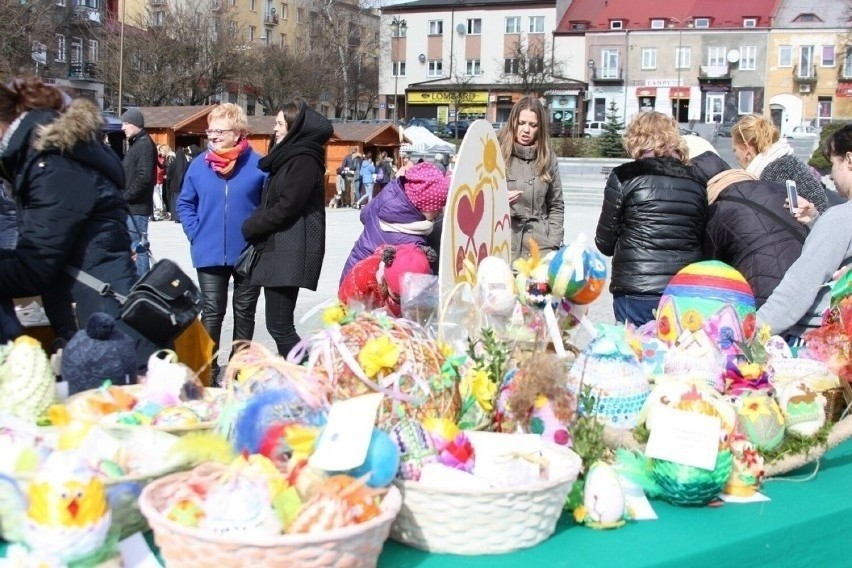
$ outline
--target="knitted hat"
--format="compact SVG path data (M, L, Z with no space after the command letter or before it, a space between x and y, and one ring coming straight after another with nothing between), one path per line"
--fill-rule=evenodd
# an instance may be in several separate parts
M105 380L110 380L115 384L135 383L137 368L134 341L124 333L114 327L115 322L114 318L104 313L96 312L91 315L85 329L77 332L68 343L63 351L61 361L61 375L67 381L70 394L100 387Z
M130 108L123 113L120 118L122 122L134 125L140 128L144 128L144 117L142 113L139 109L134 108Z
M450 181L450 177L445 177L444 173L433 164L427 162L423 162L415 165L408 170L405 176L404 192L413 205L422 212L434 212L441 211L446 204Z
M354 303L360 303L368 310L380 307L384 300L381 289L377 279L377 274L381 261L381 254L374 254L357 262L342 280L338 293L338 298L343 304L350 305Z
M384 270L384 278L389 290L398 297L401 295L402 279L404 274L408 273L425 274L432 274L430 263L430 254L433 261L435 257L435 251L428 247L424 247L414 244L403 244L393 248L387 248L383 254Z

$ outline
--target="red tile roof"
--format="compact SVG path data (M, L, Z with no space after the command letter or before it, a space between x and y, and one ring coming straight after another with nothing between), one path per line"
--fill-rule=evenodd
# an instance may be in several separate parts
M757 28L766 28L770 26L770 19L781 0L647 0L643 1L631 0L574 0L568 8L557 28L557 32L571 32L571 22L587 22L586 31L601 31L610 29L610 20L624 20L624 29L632 30L641 29L650 29L652 19L666 19L670 18L686 23L690 18L703 17L711 18L710 29L729 28L741 28L743 18L757 18Z

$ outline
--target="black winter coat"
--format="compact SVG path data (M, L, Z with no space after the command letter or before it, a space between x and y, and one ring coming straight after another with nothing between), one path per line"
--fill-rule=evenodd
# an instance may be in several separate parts
M76 327L76 322L69 321L72 301L76 303L77 320L84 325L93 311L118 315L118 302L77 283L63 271L66 265L72 265L108 283L119 293L126 294L135 280L135 270L131 259L130 238L126 225L128 207L120 192L124 182L122 166L116 154L100 141L101 114L95 105L83 99L77 99L60 115L53 111L41 110L29 112L17 126L0 158L3 175L13 183L14 196L19 208L19 239L15 250L0 250L0 299L44 295L46 311L58 334L65 336Z
M661 294L671 277L686 265L701 260L703 238L707 213L707 197L703 179L694 169L673 158L644 158L618 166L612 172L605 187L604 201L597 227L595 241L597 248L605 255L613 257L610 290L613 294Z
M123 161L124 176L126 181L123 194L132 214L150 216L153 211L153 192L156 180L157 156L156 146L147 131L143 129L135 136L128 140L129 147Z
M742 273L754 292L757 307L762 306L780 282L791 265L799 258L807 232L803 225L796 221L785 206L786 188L783 184L764 181L744 181L726 182L723 178L712 181L709 187L723 187L714 203L709 206L704 245L704 258L719 260L732 266ZM728 169L727 164L714 154L708 152L700 155L693 160L693 165L709 179Z
M333 134L333 127L325 117L303 105L284 139L273 147L268 155L259 162L260 169L269 173L261 199L261 206L243 222L242 231L246 241L260 247L262 251L251 275L251 284L269 287L298 287L316 290L324 258L325 248L325 205L324 190L325 168L324 145Z

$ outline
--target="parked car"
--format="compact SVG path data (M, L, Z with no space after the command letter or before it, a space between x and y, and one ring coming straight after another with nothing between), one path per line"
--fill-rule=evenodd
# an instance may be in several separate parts
M681 136L688 135L700 136L700 134L696 131L681 126L680 125L679 130Z
M599 137L605 133L606 131L605 127L606 123L602 121L594 121L586 123L583 136L586 137ZM618 130L618 135L623 135L625 131L623 128Z
M796 126L789 130L785 135L787 138L794 139L815 139L819 137L819 130L812 126Z
M491 124L495 132L499 132L503 127L505 124L505 122L492 122Z
M448 137L452 137L463 138L471 124L469 121L463 120L458 121L450 121L445 125L443 134Z
M432 133L435 133L438 128L438 123L436 118L418 118L411 118L406 125L407 127L416 126L424 127Z
M731 129L738 119L739 118L730 118L725 120L722 124L720 124L717 131L717 135L721 137L731 137Z

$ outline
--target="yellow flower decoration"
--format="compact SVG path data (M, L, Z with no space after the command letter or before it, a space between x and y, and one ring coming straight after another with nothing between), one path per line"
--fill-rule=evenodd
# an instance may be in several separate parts
M323 310L322 317L324 325L328 326L340 323L345 316L346 318L347 312L346 307L343 305L338 303Z
M460 393L463 398L470 396L474 398L481 408L490 412L493 408L493 400L497 392L497 385L488 378L487 372L481 369L471 369L462 379L459 386Z
M422 422L423 428L432 436L437 436L446 441L453 441L461 431L458 427L452 420L446 418L430 417L424 419Z
M400 355L400 351L397 345L393 343L388 336L383 336L378 338L374 338L367 341L358 354L358 361L365 373L369 378L373 378L385 369L391 369L397 364Z
M450 356L454 354L454 350L452 346L448 343L440 340L437 344L438 349L443 358L446 359L450 357Z
M264 480L270 492L270 496L274 498L277 494L285 489L288 485L287 481L271 460L263 455L257 454L252 454L247 456L241 455L234 459L230 466L231 470L258 479Z
M703 319L701 315L697 310L692 309L685 311L681 318L681 324L683 328L693 332L698 330L702 327Z
M756 363L742 363L738 365L740 371L744 378L749 379L753 379L758 378L761 374L762 370L760 365Z
M768 406L761 400L749 401L740 408L739 415L747 418L749 422L755 423L761 415L771 415L771 412Z
M585 506L581 505L573 509L573 516L576 523L581 524L583 523L586 517L587 512Z
M763 324L758 331L757 335L757 339L758 343L762 345L766 343L770 339L771 335L771 327L767 324Z
M318 434L320 430L316 427L294 424L285 428L284 437L287 444L292 450L293 454L291 459L297 462L303 459L307 459L313 451Z

